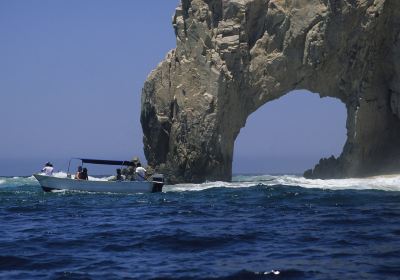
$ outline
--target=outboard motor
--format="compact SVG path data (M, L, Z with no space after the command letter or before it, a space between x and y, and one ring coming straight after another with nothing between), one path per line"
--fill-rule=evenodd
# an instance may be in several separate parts
M152 177L153 186L152 190L153 194L155 192L161 192L164 184L164 175L162 174L154 174Z

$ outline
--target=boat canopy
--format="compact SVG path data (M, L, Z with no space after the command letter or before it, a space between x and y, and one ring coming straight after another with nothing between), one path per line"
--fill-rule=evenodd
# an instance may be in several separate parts
M116 165L123 166L121 165L128 166L136 166L135 162L131 161L127 161L109 160L89 159L83 158L79 158L82 162L83 163L97 164L108 165Z

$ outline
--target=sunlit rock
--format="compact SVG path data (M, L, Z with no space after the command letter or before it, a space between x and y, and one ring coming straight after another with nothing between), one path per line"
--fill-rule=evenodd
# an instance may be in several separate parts
M263 105L296 89L306 89L321 95L339 98L347 107L347 140L342 153L339 157L320 161L315 169L307 172L308 177L343 177L364 176L400 170L400 34L400 2L396 0L337 1L319 0L183 0L173 19L177 45L148 77L143 88L141 120L144 134L145 154L149 164L161 171L171 174L170 180L174 182L188 181L197 182L208 180L230 180L231 174L234 142L249 115ZM259 132L268 137L268 131Z

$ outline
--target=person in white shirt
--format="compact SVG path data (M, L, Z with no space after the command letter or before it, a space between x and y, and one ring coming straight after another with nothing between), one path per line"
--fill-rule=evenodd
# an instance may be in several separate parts
M137 166L135 170L136 178L136 180L141 181L147 180L146 179L146 169L141 166L140 162L136 164L138 165Z
M46 176L52 176L53 174L53 169L54 171L53 165L49 162L47 162L44 167L41 171L45 173Z

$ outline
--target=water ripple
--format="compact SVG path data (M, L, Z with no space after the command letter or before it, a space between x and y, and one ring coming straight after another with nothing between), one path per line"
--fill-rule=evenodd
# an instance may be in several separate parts
M330 180L328 189L322 187L323 182L310 182L296 177L268 176L272 181L253 181L260 177L243 178L241 182L225 183L221 182L196 185L184 185L172 186L165 193L129 195L65 192L45 194L28 178L20 179L6 178L0 188L0 278L9 279L248 279L396 279L400 272L400 230L400 192L369 189L376 181L366 181L367 187L359 185L357 189L342 189L348 182L336 181L337 189ZM290 182L300 182L300 185L289 185ZM320 188L313 188L318 183Z

